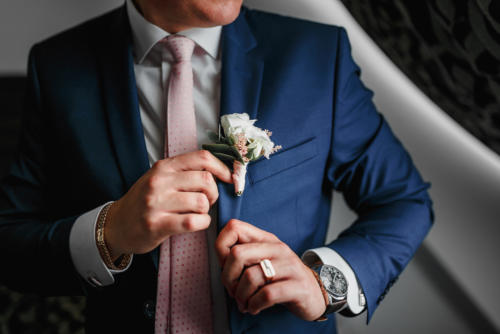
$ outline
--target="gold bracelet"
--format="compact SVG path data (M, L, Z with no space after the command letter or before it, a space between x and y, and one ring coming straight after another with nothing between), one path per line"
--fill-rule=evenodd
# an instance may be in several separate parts
M126 268L129 263L131 258L131 254L125 254L120 256L117 260L118 264L114 263L112 259L108 248L105 241L104 230L105 223L107 222L107 214L113 203L109 203L102 209L98 217L96 229L96 241L99 252L104 262L109 269L116 270L122 270Z

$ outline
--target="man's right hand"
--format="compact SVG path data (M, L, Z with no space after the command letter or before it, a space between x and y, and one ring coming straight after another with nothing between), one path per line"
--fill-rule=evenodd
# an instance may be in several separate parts
M204 230L209 226L211 220L208 211L218 198L218 191L214 177L228 183L232 183L231 172L227 166L207 151L198 151L160 160L132 186L126 194L112 205L108 213L108 217L104 232L106 243L114 260L122 254L141 253L149 252L162 243L165 239L174 234Z

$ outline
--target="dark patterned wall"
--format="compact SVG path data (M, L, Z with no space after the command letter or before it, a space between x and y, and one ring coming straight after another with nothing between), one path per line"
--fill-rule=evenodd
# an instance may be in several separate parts
M454 119L475 136L495 151L500 154L500 0L381 0L377 1L363 0L341 0L364 29L400 69L429 97Z

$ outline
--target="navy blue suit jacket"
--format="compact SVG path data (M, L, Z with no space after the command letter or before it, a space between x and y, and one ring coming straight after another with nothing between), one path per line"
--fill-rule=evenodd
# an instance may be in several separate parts
M340 28L243 9L236 21L223 28L221 114L245 112L258 119L258 127L272 129L274 141L284 147L269 160L263 159L249 165L247 187L243 197L234 197L232 185L219 184L219 230L231 218L239 218L275 234L300 255L307 249L324 245L329 218L332 189L342 191L348 203L360 216L355 223L328 246L338 252L352 267L366 295L369 317L412 256L431 226L431 203L422 180L408 155L372 102L372 93L359 81L360 70L352 60L346 32ZM87 294L87 332L147 332L153 330L153 319L144 313L144 306L155 298L156 274L154 254L138 255L127 272L116 276L116 284L103 288L93 288L80 278L71 261L69 249L69 234L75 218L107 201L119 199L149 167L137 100L130 32L126 11L122 7L34 46L29 58L29 86L19 156L0 187L0 258L2 265L1 281L14 289L52 295ZM228 309L232 333L335 333L335 320L333 316L326 322L307 322L297 318L280 305L254 316L241 314L231 302Z

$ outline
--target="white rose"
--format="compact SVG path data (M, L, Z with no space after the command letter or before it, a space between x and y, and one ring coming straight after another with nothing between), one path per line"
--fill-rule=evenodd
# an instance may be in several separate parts
M250 160L254 160L260 158L263 154L268 160L270 155L273 151L274 143L271 141L267 132L253 125L257 120L250 120L249 115L245 113L239 114L232 114L221 116L221 124L224 130L225 136L231 138L233 143L237 143L239 134L243 133L249 143L247 146L250 154L245 156Z
M250 143L248 146L249 151L253 149L252 153L252 157L248 157L251 159L256 159L263 155L268 159L273 150L274 144L270 139L266 132L258 128L254 128L248 134L247 132L247 137Z
M243 132L246 133L248 128L252 128L256 120L250 120L248 114L244 113L239 114L237 113L225 115L221 117L221 124L223 128L224 132L226 136L235 135Z
M238 159L234 160L233 167L233 174L232 176L235 188L235 192L239 196L243 193L245 185L246 169L249 162L264 156L268 159L270 155L277 151L281 146L276 147L270 138L271 133L254 126L255 120L250 120L249 114L243 113L233 113L221 117L221 125L223 129L225 137L225 144L237 149L242 161Z

